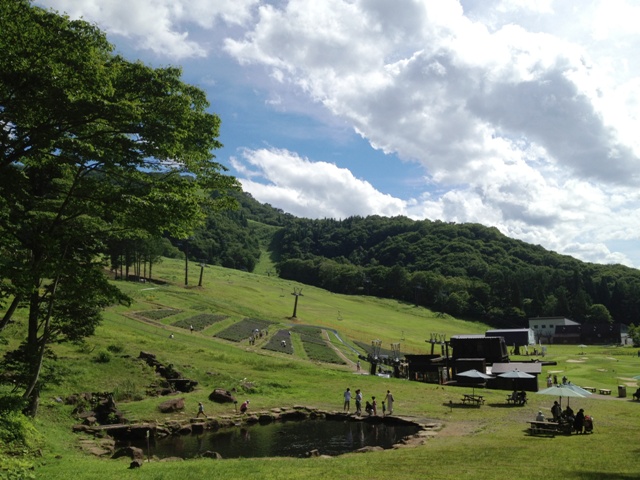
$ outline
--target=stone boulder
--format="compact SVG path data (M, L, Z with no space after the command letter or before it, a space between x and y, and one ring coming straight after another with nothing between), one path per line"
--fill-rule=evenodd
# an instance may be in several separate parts
M219 388L215 388L209 396L208 399L217 403L237 403L237 400L230 391Z
M185 408L185 398L177 398L175 399L171 399L161 403L158 407L161 413L171 413L179 411Z
M114 459L125 457L131 458L133 460L144 460L144 453L142 449L137 447L127 446L129 447L124 447L119 449L113 454L111 458Z

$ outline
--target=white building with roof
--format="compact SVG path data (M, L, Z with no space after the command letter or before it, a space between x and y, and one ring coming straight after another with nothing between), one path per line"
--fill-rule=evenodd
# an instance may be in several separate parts
M529 318L529 328L533 330L536 342L551 343L556 331L556 326L575 326L580 327L579 323L564 317L536 317L532 318Z

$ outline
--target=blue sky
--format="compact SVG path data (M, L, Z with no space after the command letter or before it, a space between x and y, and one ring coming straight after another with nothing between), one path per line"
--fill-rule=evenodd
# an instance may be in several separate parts
M155 66L182 65L185 80L206 90L214 112L222 117L221 141L225 146L215 155L256 199L296 215L312 218L343 218L353 215L405 215L411 218L476 223L497 227L503 234L587 261L640 266L640 128L640 34L634 20L640 17L640 3L635 1L547 0L321 0L38 0L36 4L96 23L105 31L119 53Z

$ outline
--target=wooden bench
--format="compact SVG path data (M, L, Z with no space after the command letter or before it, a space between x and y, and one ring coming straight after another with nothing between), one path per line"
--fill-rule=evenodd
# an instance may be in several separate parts
M603 395L611 395L611 390L609 389L599 389L599 393Z
M587 386L583 387L580 388L583 388L585 390L590 391L588 392L594 393L596 392L596 388L594 387Z

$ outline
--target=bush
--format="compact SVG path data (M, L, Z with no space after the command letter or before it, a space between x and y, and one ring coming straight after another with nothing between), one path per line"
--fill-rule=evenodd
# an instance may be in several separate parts
M26 480L35 479L34 466L32 463L22 458L17 458L0 455L0 480Z
M109 363L111 359L111 355L109 352L105 351L100 351L94 358L94 362L99 363Z
M36 448L40 437L38 432L32 424L30 419L20 412L25 405L25 401L20 397L13 395L0 396L0 443L3 447L3 451L7 453L17 453L22 454ZM12 478L20 478L18 477L9 477Z
M117 345L111 344L113 345L109 345L107 348L108 351L114 354L118 354L123 352L124 351L124 347L121 345Z

